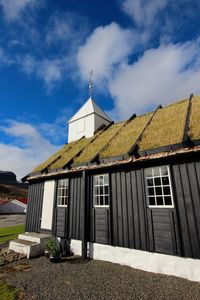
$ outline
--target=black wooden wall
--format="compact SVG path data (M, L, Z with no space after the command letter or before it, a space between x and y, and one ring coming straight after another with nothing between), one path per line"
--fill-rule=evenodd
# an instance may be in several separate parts
M139 249L144 250L148 250L147 239L148 239L147 228L146 213L146 209L144 201L144 190L142 170L128 171L115 172L111 173L111 211L112 233L112 244L116 246Z
M93 242L106 243L117 246L149 251L178 255L186 257L200 258L200 162L169 163L171 172L172 186L174 198L174 209L149 209L146 202L144 174L144 169L130 170L117 170L111 169L107 171L110 175L110 194L111 198L109 210L99 211L92 211L93 200L92 193L92 180L93 174L87 174L85 203L87 208L85 213L87 233L86 232L87 240ZM57 208L57 215L55 225L55 231L58 236L73 239L81 240L83 236L83 204L84 198L82 194L83 185L82 175L77 176L70 177L70 194L69 205L66 210ZM39 231L42 206L43 188L43 183L30 185L26 224L26 231ZM102 234L106 232L106 225L108 228L108 239L102 238ZM98 233L95 233L95 226ZM102 223L106 216L106 221ZM97 223L95 217L99 219Z
M41 217L42 213L43 193L44 189L43 188L43 183L33 183L35 184L30 184L29 189L28 199L29 199L27 207L26 220L25 231L30 232L38 232L40 231Z
M181 239L181 245L183 256L187 257L200 258L200 162L193 162L189 163L176 164L172 166L172 173L174 185L174 191L178 217L180 235Z

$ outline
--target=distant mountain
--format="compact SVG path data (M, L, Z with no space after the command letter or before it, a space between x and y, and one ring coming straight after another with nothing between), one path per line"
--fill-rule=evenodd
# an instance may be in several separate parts
M16 177L16 176L13 172L9 171L4 171L0 170L0 183L4 182L15 183L17 182Z
M1 200L6 199L27 199L28 197L28 184L21 183L16 180L16 176L13 172L7 171L1 171L0 169L0 198Z

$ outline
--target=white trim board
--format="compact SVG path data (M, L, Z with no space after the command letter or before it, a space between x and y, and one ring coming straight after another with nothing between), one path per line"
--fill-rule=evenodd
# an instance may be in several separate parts
M132 249L99 244L95 243L88 243L88 249L89 257L98 260L106 261L128 266L145 271L162 274L175 276L183 278L193 281L200 282L200 259L184 258L181 257L143 251ZM80 255L81 251L81 241L73 240L72 245L72 250L74 250L74 254Z

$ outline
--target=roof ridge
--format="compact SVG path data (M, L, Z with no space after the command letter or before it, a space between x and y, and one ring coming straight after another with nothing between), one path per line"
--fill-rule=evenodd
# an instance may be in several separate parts
M158 109L162 109L162 105L158 105L156 109L153 113L152 115L146 124L141 132L133 145L128 152L128 155L134 154L132 153L135 152L138 146L138 143L141 139L143 135L147 128L150 124L156 114L158 110Z
M184 132L183 133L182 143L187 145L189 141L190 144L191 142L189 135L188 136L190 122L190 118L192 107L192 102L193 94L191 94L188 101L188 105L187 112L185 120Z

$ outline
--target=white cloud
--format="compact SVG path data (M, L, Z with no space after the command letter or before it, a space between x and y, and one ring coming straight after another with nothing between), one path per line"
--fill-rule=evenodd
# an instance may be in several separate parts
M54 145L41 135L39 131L30 124L14 121L9 121L8 125L1 126L0 129L2 131L8 135L15 140L15 143L9 144L0 143L0 165L2 170L10 170L17 174L18 180L24 176L30 172L41 162L47 159L50 155L56 151L58 147Z
M109 90L111 95L115 101L115 110L111 113L120 119L129 117L133 112L141 113L156 107L159 104L165 104L180 98L188 97L192 93L200 93L200 87L199 83L200 73L200 42L199 40L188 43L173 45L162 45L158 48L149 50L144 52L143 56L131 65L125 64L115 73L115 78L109 81Z
M122 9L131 17L138 26L147 27L152 25L153 24L158 13L164 9L169 1L170 0L125 0L122 5Z
M116 64L120 64L126 59L128 54L132 51L132 47L134 43L134 38L133 33L129 30L122 29L117 23L112 23L106 26L105 27L101 26L95 29L91 35L87 38L86 43L79 48L77 55L77 61L80 72L83 79L88 79L88 72L92 69L94 70L95 82L106 78L110 76L113 70L113 68Z
M53 60L49 60L47 59L43 61L42 61L37 70L37 75L44 80L45 84L46 84L47 88L51 89L54 85L57 82L61 80L63 68L63 61L58 59Z
M22 71L28 74L29 75L34 74L39 78L43 80L46 87L49 91L53 88L54 88L55 84L61 81L62 77L63 74L67 67L66 60L66 58L54 59L48 59L40 60L33 57L29 55L22 57L20 56L18 59L18 64L22 67Z
M69 11L67 12L59 12L58 14L57 10L53 15L50 16L47 25L45 29L46 33L46 39L45 39L48 47L51 46L58 46L62 48L63 47L66 51L66 47L70 49L70 50L75 47L79 45L83 40L85 38L88 31L88 22L86 18L74 12Z
M23 10L25 10L28 6L32 5L37 1L35 0L0 0L0 5L2 6L5 16L8 21L13 21L17 19L19 17Z

